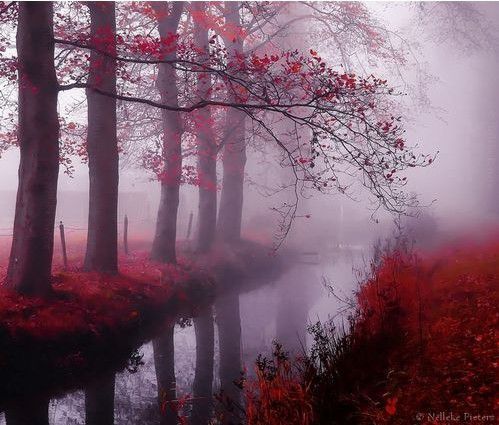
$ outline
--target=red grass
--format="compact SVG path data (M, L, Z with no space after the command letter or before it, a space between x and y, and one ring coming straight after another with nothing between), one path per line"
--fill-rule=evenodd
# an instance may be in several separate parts
M208 284L210 278L195 271L192 265L183 262L176 266L148 262L145 254L122 260L121 273L117 276L94 273L86 273L75 271L65 272L59 271L54 276L54 296L47 300L22 296L4 288L0 289L0 326L5 329L14 337L19 334L36 338L50 339L64 333L83 332L89 331L98 334L100 328L112 328L120 325L127 321L136 321L145 310L156 311L176 297L180 301L188 303L187 285L192 284Z
M291 364L286 361L279 363L272 378L259 371L255 379L246 384L246 415L249 423L275 425L321 424L321 412L316 407L344 401L355 408L346 423L340 412L327 412L329 423L403 424L482 423L465 418L465 414L488 416L487 423L495 423L491 416L499 417L498 385L499 263L499 238L479 245L460 241L430 254L395 253L385 257L379 267L373 268L371 276L361 287L357 295L358 305L349 351L338 354L323 352L334 364L332 368L338 375L315 375L315 379L327 379L327 383L308 382L308 374L293 373L294 368L303 371L303 359ZM335 379L341 379L341 374L346 376L347 385L343 388ZM372 360L368 361L370 354L357 351L370 347ZM383 353L383 361L376 360L375 353ZM446 421L445 416L452 415L459 420ZM330 390L331 394L316 393L322 389Z
M358 296L362 314L361 324L372 332L378 331L388 305L397 305L400 309L400 324L405 336L400 345L393 351L389 360L391 372L386 386L385 401L381 409L373 408L364 413L376 418L377 423L412 423L419 412L421 423L432 423L433 413L445 412L464 417L465 413L497 416L499 404L496 395L499 389L498 383L497 356L499 352L498 338L499 310L499 242L493 241L479 245L461 241L428 255L406 257L395 255L385 259L381 268L363 287Z
M46 299L25 297L4 288L0 288L0 374L3 384L0 390L0 402L31 390L27 385L33 387L33 393L52 384L56 386L58 380L68 385L77 385L76 376L96 373L99 367L123 367L129 352L153 336L165 322L176 320L181 314L190 317L195 309L211 300L213 295L212 279L186 260L174 266L149 262L146 252L121 258L121 274L114 276L95 273L78 272L73 258L70 271L64 272L61 265L56 263L54 270L53 297Z
M297 373L293 369L293 365L287 359L278 363L275 374L272 378L266 377L264 371L257 369L256 374L256 379L248 382L245 388L246 425L280 425L289 424L312 425L314 416L312 398L308 387L301 382Z

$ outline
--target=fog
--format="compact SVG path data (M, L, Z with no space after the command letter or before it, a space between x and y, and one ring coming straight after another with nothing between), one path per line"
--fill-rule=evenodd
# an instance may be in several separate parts
M421 23L414 28L416 6L397 3L385 4L381 2L368 5L387 27L402 34L417 46L408 59L413 63L417 62L420 69L416 73L411 66L401 67L399 75L394 75L393 70L383 69L383 63L377 64L376 71L390 80L393 86L407 93L407 98L402 100L407 108L407 118L408 140L418 144L420 152L439 153L436 162L423 170L418 169L411 172L407 190L417 192L424 204L432 203L431 210L443 224L463 220L455 225L473 224L474 220L489 217L488 208L484 207L491 199L487 190L493 190L489 181L495 165L491 157L496 135L494 115L496 72L498 64L496 48L478 44L472 49L456 34L449 32L440 36L438 42L431 38L439 29L431 27L431 21L426 27ZM151 214L139 218L153 221L159 197L159 185L150 174L129 164L120 174L120 192L139 192L147 196ZM2 198L1 214L2 224L7 225L13 216L19 156L16 149L11 149L1 156L0 163L0 191L5 192ZM81 192L82 199L81 208L85 208L85 195L88 191L88 168L74 157L75 171L72 177L67 176L61 167L59 178L59 190L63 199L65 192ZM473 5L483 16L483 28L476 28L478 41L484 36L492 38L497 36L496 29L492 24L498 12L495 4L477 3ZM361 215L367 217L365 197L356 202L333 195L330 199L317 201L335 206L340 202L346 203ZM186 198L183 214L195 208L195 190L185 186L182 194ZM59 101L59 109L74 100L84 97L83 93L74 92L69 95L63 94ZM260 196L254 188L248 186L249 198L247 209L252 211L252 199ZM63 219L67 214L61 205L58 210L58 218ZM324 214L319 211L311 211L315 219ZM424 96L427 103L419 104L418 96ZM273 199L265 199L265 203L272 207ZM268 214L265 209L258 208L258 214ZM434 24L438 27L439 17L434 16ZM491 32L482 36L479 32L487 30ZM338 219L331 217L331 225ZM377 224L372 223L373 230Z
M421 219L431 217L435 231L428 234L421 228L410 236L420 248L434 248L442 241L471 234L481 234L497 224L499 204L496 198L499 153L497 116L499 61L496 39L499 34L499 4L472 3L466 6L480 14L481 25L477 26L465 8L448 10L442 3L428 4L422 10L420 4L372 2L366 5L381 27L385 28L393 49L404 49L405 59L402 64L384 63L382 58L363 57L362 49L352 52L350 64L343 65L357 74L374 73L403 94L394 98L395 105L403 119L405 141L416 150L436 158L429 165L402 171L409 180L403 191L417 195L419 206L407 209L409 216L387 212L373 203L373 196L361 184L353 183L347 194L337 193L323 194L306 189L300 194L296 212L292 220L286 223L277 211L286 203L295 203L291 170L282 165L282 156L272 142L247 131L248 138L255 138L247 153L241 234L246 238L256 240L269 248L277 246L277 255L293 252L293 264L287 263L283 272L255 289L241 292L239 299L241 323L241 356L249 374L253 373L252 364L259 354L270 354L273 340L280 340L292 354L308 348L312 341L306 326L319 321L333 320L339 326L345 323L349 304L372 255L375 240L390 238L394 231L394 218L417 229ZM123 221L126 214L129 221L128 236L132 250L149 249L154 237L162 183L153 174L142 167L130 143L126 141L119 172L118 233L119 249L122 253ZM55 221L65 223L69 255L77 256L87 235L89 191L88 165L73 155L74 172L69 177L60 166L57 191L58 201ZM122 372L116 376L115 423L147 423L157 396L152 344L148 343L140 348L144 363L136 373ZM18 147L12 147L0 156L0 241L5 262L11 240L16 205L19 159ZM341 59L319 27L306 20L290 27L269 49L315 49L325 61L337 66ZM175 326L175 368L178 394L189 394L194 380L196 361L196 339L193 324L185 327ZM188 235L189 214L193 213L193 231L188 237L195 240L198 226L198 186L181 184L176 238L183 241ZM82 423L84 416L83 388L51 402L51 423L70 424ZM85 91L80 89L60 93L57 107L60 113L72 104L85 100ZM276 25L282 25L301 12L302 5L294 4ZM71 116L75 122L86 123L86 107ZM55 263L61 263L59 235L55 234ZM215 377L218 375L218 340L215 336ZM217 162L219 198L223 163ZM472 23L455 28L453 24L468 20ZM286 124L280 124L282 132L287 130ZM221 383L215 378L214 388Z

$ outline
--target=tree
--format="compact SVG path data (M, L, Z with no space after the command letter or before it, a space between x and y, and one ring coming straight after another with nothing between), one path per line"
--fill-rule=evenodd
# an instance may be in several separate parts
M245 122L246 116L243 111L236 109L228 109L226 115L226 125L223 140L223 172L221 196L217 224L217 231L219 238L226 242L234 242L240 240L244 186L244 170L246 162ZM243 45L244 41L242 25L240 21L240 2L225 2L225 25L232 30L222 35L227 53L227 66L230 70L231 64L237 64L240 58L244 58ZM228 87L228 101L236 103L240 100L238 94Z
M93 89L98 88L110 93L116 93L116 60L111 57L116 54L116 26L114 2L88 2L91 23L90 30L90 42L109 53L105 56L94 50L90 52L87 97L88 122L87 143L89 174L89 213L87 243L87 247L84 265L85 270L112 273L117 273L118 269L117 246L117 218L119 167L119 159L116 129L116 98L99 94Z
M112 93L116 93L116 62L111 56L104 56L93 50L90 54L88 80L90 87L86 90L88 123L87 136L87 148L89 172L89 211L87 245L84 270L111 273L118 273L117 233L118 183L119 179L119 160L116 128L116 99L96 93L91 87L98 87ZM98 380L87 388L85 394L86 425L112 425L114 421L114 405L115 375L111 374ZM90 38L92 43L112 55L116 53L116 23L114 2L87 2L90 13Z
M114 406L115 384L115 376L113 372L109 374L105 374L87 386L85 393L85 425L110 425L114 424Z
M216 139L213 130L213 123L210 108L203 108L195 112L193 121L195 125L197 145L197 165L199 185L199 198L197 248L198 254L206 254L210 249L215 239L217 202L217 173L216 169L217 151ZM211 415L214 356L214 328L212 307L194 317L194 323L196 338L196 367L193 388L194 401L192 415L193 425L207 424ZM194 45L199 49L201 62L207 55L209 47L208 30L199 24L194 26ZM210 97L212 78L211 74L200 73L197 77L196 95L198 99L205 99ZM204 1L192 4L192 13L195 18L204 15L207 5Z
M18 23L16 43L18 58L18 142L20 150L19 183L16 204L13 240L7 276L6 285L22 294L40 296L48 296L51 292L51 272L58 172L59 163L58 144L59 124L57 114L57 83L54 64L53 21L53 6L51 2L22 2L18 9ZM25 404L5 412L8 425L48 424L48 398L25 401Z
M217 152L216 138L213 129L213 120L209 106L195 111L193 120L195 125L197 144L197 166L199 185L199 203L197 249L198 253L205 253L210 249L215 237L217 205L217 174L216 170ZM201 55L198 60L201 64L209 55L209 49L208 30L201 25L197 24L194 29L194 45L201 50ZM201 73L197 76L196 98L201 99L209 99L211 95L212 77L211 73ZM206 6L205 2L200 2L192 6L197 15L203 13Z
M17 37L18 71L18 142L20 150L19 183L16 204L13 239L6 282L7 286L23 294L47 296L51 291L51 273L59 164L59 152L58 148L59 126L57 111L58 88L54 64L54 53L52 3L48 2L43 3L25 2L19 4Z
M398 174L406 168L430 163L432 158L416 155L407 147L396 106L391 103L394 93L383 80L370 76L362 78L352 72L329 67L314 48L308 53L292 50L284 50L261 53L256 50L243 53L240 4L227 3L224 10L226 26L236 30L231 37L229 31L222 32L225 48L218 47L216 37L208 37L209 25L195 25L192 45L166 42L177 29L181 13L165 14L166 4L154 5L160 37L116 37L116 28L109 4L90 3L91 33L59 35L56 41L60 48L72 49L72 57L80 55L80 65L86 61L84 52L90 51L88 68L75 77L71 72L60 86L61 91L84 87L88 97L88 149L91 185L88 245L85 265L88 270L117 273L117 234L118 152L116 132L116 101L157 108L162 112L163 132L162 199L151 257L164 262L176 263L175 241L179 183L182 166L182 127L179 116L188 115L196 129L198 163L199 211L198 253L207 254L217 234L225 243L236 243L240 240L246 152L245 123L251 122L264 142L271 142L282 155L282 165L290 170L296 199L282 214L287 227L294 220L299 194L309 190L346 193L355 178L372 192L379 203L393 211L401 211L408 201L402 191L406 179ZM41 82L52 81L54 93L43 98L43 108L35 92L41 88L36 84L32 94L26 90L33 78L20 78L20 133L22 178L35 173L48 186L40 198L34 198L39 185L31 186L21 179L19 204L20 218L16 215L17 229L11 259L16 270L22 236L27 238L21 227L41 211L52 214L38 230L50 248L50 255L44 252L39 268L44 274L27 293L44 294L50 290L50 270L57 177L57 81L48 71ZM209 420L213 375L213 317L210 309L195 319L197 347L194 419L201 423ZM223 388L231 388L240 355L240 335L237 293L224 305L221 298L217 304L222 353L221 379ZM173 327L154 346L160 396L174 382L173 363ZM105 380L88 393L87 413L106 422L112 421L112 380ZM223 186L217 225L217 184L216 165L218 150L214 108L225 109L228 123L223 138ZM139 75L125 71L127 67L160 67L157 87L159 99L145 95ZM28 65L35 57L40 65L32 74L47 72L49 62L54 66L53 36L49 36L51 50L29 51ZM197 82L195 93L188 84L175 84L178 73L193 75ZM33 132L41 122L31 119L31 112L44 112L43 138ZM55 183L36 168L45 157L51 173L55 170ZM198 2L192 6L192 16L205 16L207 4ZM24 196L31 202L29 209L22 213ZM31 248L40 246L31 241L25 242ZM282 131L281 121L287 122L286 132ZM23 63L21 42L19 60ZM35 139L37 150L31 150ZM38 154L38 163L31 164ZM167 398L176 396L172 390ZM172 11L181 7L173 4Z
M182 123L180 114L176 112L162 111L163 133L162 160L164 167L161 178L161 195L157 218L155 234L151 254L151 259L167 263L176 263L176 235L179 194L182 170ZM160 407L165 401L176 400L176 386L174 356L174 323L167 327L162 335L153 341L154 359L158 388L158 399ZM172 60L176 58L176 44L168 41L175 37L184 6L183 2L175 2L169 12L167 2L159 2L151 4L156 16L159 33L163 49L161 59ZM176 73L175 69L164 64L160 64L156 83L162 102L178 106L178 94ZM160 424L176 424L177 416L173 409L166 409L162 414Z
M176 263L176 229L179 200L179 192L182 174L182 120L180 114L177 112L162 110L163 130L162 160L165 166L160 176L161 188L161 195L151 256L152 260L157 260L167 263ZM159 33L164 52L160 57L164 60L176 60L176 44L170 41L176 38L178 26L183 9L183 2L174 2L170 14L166 3L151 3L157 17ZM162 62L159 67L156 85L163 103L178 106L178 93L176 72L174 68Z
M221 195L217 224L217 237L225 243L234 244L239 243L241 236L241 224L242 220L246 155L245 125L246 117L245 113L237 109L229 109L226 113L226 122L223 140L223 171ZM219 332L220 374L221 391L227 403L240 404L240 391L234 382L239 378L242 371L241 356L241 324L239 304L239 292L234 288L228 294L218 297L215 303L216 320ZM243 45L244 41L242 24L240 18L240 10L241 6L239 2L224 2L225 27L229 30L221 35L227 50L227 67L230 68L233 63L237 64L240 58L244 58ZM229 102L236 102L240 100L238 94L231 90L230 84L227 90ZM236 282L221 282L225 286L236 286ZM233 277L221 275L227 280Z

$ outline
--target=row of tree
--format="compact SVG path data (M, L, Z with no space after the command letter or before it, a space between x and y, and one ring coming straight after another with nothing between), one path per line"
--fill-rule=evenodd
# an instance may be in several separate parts
M51 296L51 274L59 163L76 139L61 143L61 122L67 135L76 127L58 114L58 96L61 91L84 89L86 94L85 150L89 171L89 211L85 271L118 273L117 234L117 210L119 177L120 127L131 126L124 113L152 115L160 111L161 142L155 155L145 155L147 166L155 170L161 185L161 197L151 255L152 260L176 264L177 220L180 187L192 170L184 164L184 147L193 141L197 165L194 180L200 190L196 250L199 255L208 253L217 239L229 245L240 242L247 147L261 142L271 144L282 165L289 169L296 198L283 211L283 227L288 230L295 216L299 195L305 191L346 192L354 176L373 193L378 203L393 211L403 210L411 200L402 191L407 179L399 174L406 168L429 164L432 158L414 153L404 141L400 115L388 108L396 94L383 79L330 68L316 50L301 51L281 49L276 39L292 22L305 19L287 12L281 4L230 2L221 3L183 2L132 3L126 7L110 2L67 3L55 14L52 2L21 2L2 5L2 22L17 20L16 57L11 59L18 76L16 140L20 150L19 181L12 246L5 285L29 296ZM210 309L195 319L197 350L193 419L204 424L210 416L213 373L213 314ZM220 335L222 387L229 392L240 368L239 300L236 295L217 302L216 311ZM160 396L175 399L174 382L173 333L172 327L153 343ZM87 423L112 423L113 376L87 390ZM315 18L341 27L347 17L357 23L357 30L372 24L364 8L314 5ZM343 55L355 36L355 31L335 33ZM222 152L221 202L218 207L217 161ZM380 50L382 41L372 33ZM10 78L10 67L3 75Z

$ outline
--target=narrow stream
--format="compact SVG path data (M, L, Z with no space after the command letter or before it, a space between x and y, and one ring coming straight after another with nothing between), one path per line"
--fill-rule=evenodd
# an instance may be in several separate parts
M259 354L267 355L271 353L273 341L277 339L284 344L286 350L296 352L310 346L311 339L306 331L308 324L333 319L339 324L345 316L345 306L341 300L350 297L357 284L357 279L354 270L363 267L363 252L359 249L349 249L320 260L305 261L284 274L276 281L252 291L240 295L240 302L243 362L250 377L254 374L253 364ZM139 349L143 364L134 372L124 370L116 375L115 404L115 425L133 424L155 424L158 420L157 397L157 388L153 356L152 343L148 342ZM175 329L175 364L178 395L189 397L195 373L195 341L194 326L188 324L182 327L177 325ZM51 400L49 411L50 424L61 425L85 424L84 390L79 390L68 394L63 397ZM218 387L218 339L215 333L215 350L214 393ZM331 295L331 290L324 285L324 280L332 285L336 296ZM6 424L3 412L0 417L0 425Z

